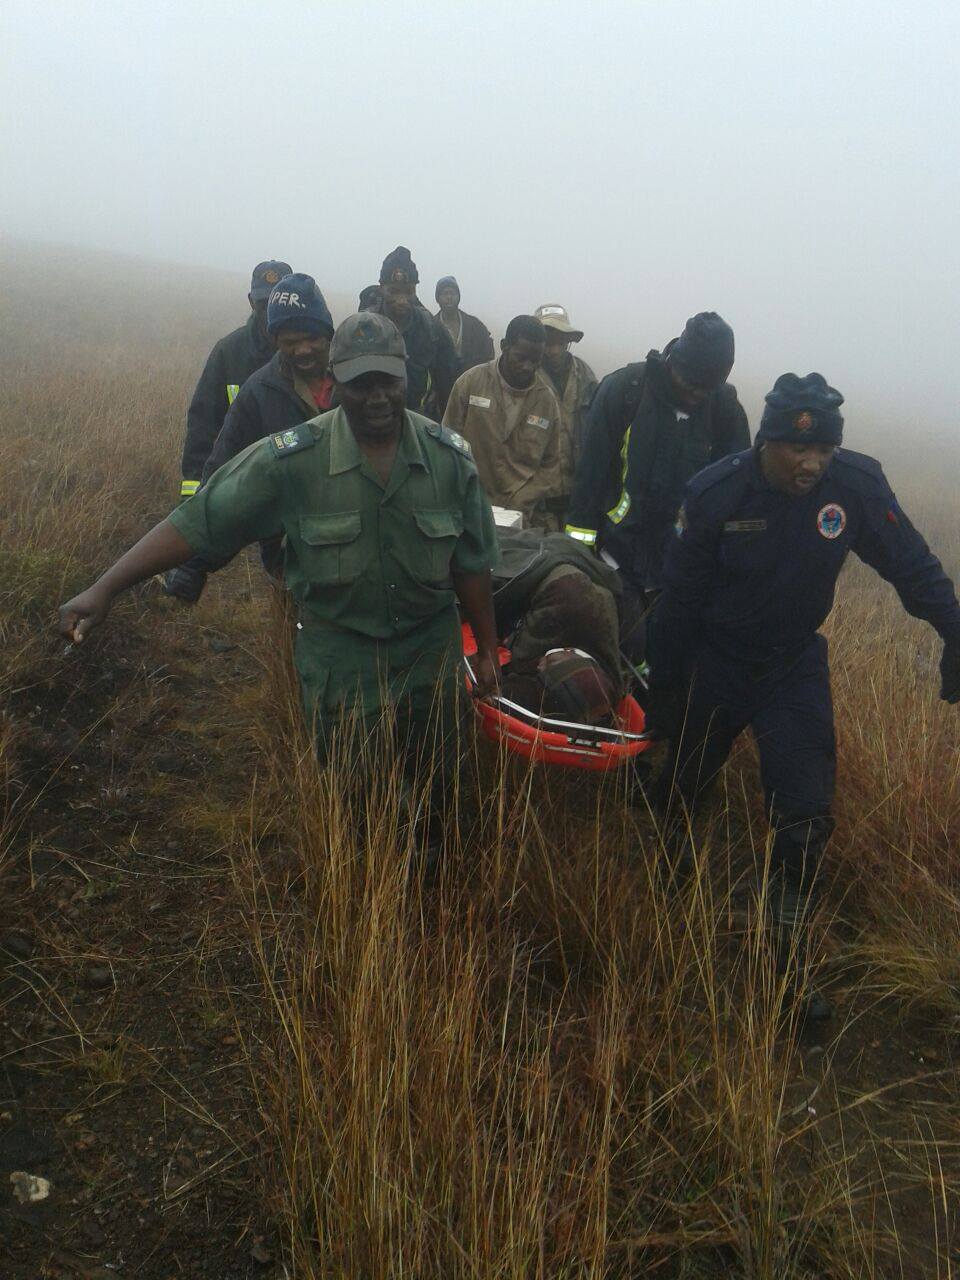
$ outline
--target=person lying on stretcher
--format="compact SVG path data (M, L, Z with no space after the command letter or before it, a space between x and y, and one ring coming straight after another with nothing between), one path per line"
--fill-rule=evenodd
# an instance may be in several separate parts
M512 657L502 676L501 696L532 710L593 725L612 724L615 707L630 689L633 674L621 653L622 632L629 631L632 641L630 659L637 662L640 637L637 626L622 627L621 610L623 594L617 573L585 547L564 535L498 528L501 562L493 571L494 605L498 635Z

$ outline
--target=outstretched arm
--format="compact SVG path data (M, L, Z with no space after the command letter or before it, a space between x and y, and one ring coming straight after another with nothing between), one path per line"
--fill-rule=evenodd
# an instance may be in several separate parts
M895 587L905 608L909 613L930 623L938 632L945 644L941 663L941 698L949 703L960 703L960 611L954 587L939 561L899 505L885 478L880 474L878 478L878 491L866 505L864 525L854 545L855 553Z
M105 619L116 596L135 584L184 562L193 554L190 545L169 520L165 519L148 532L89 588L60 607L59 632L75 644L81 643L87 634Z

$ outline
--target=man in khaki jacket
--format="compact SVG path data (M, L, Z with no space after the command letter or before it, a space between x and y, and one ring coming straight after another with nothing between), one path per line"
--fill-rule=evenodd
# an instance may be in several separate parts
M442 424L459 432L470 445L482 485L493 504L522 512L525 525L556 531L561 527L557 514L549 509L563 493L560 466L560 438L561 410L556 396L540 370L546 338L544 327L535 317L520 315L511 320L501 345L501 355L462 374L453 387Z
M583 338L583 332L572 325L566 309L557 304L545 304L537 308L536 315L546 329L546 340L542 370L557 395L561 411L560 462L562 489L560 517L564 520L573 484L573 477L582 447L585 414L598 384L597 376L586 361L570 352L569 347Z

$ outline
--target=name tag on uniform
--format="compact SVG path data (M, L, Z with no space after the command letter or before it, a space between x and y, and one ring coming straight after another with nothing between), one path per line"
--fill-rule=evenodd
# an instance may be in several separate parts
M551 420L533 415L529 415L526 420L527 424L544 430L548 428Z
M469 397L469 405L482 408L491 408L491 398L472 394Z
M765 531L767 527L767 522L764 518L755 520L729 521L724 523L723 528L723 532L750 532Z

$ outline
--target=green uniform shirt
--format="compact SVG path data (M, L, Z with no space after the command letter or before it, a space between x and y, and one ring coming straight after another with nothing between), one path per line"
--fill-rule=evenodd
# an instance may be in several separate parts
M436 680L440 661L448 661L458 633L451 571L478 573L494 566L498 557L493 516L465 444L458 436L407 410L389 482L384 487L358 445L341 407L292 429L254 444L221 467L196 495L168 516L196 554L226 559L249 543L285 533L284 581L299 608L303 630L298 637L297 658L308 709L330 710L352 701L359 684L365 711L375 709L382 700L376 689L404 674L420 687Z
M278 449L272 436L258 442L221 467L197 494L168 517L197 554L230 558L243 546L281 532L286 535L285 583L301 609L301 618L383 639L405 635L454 603L451 569L473 574L494 566L497 554L493 518L467 451L453 442L450 434L421 416L407 411L390 479L385 488L358 445L341 408L316 417L287 435L297 440Z

